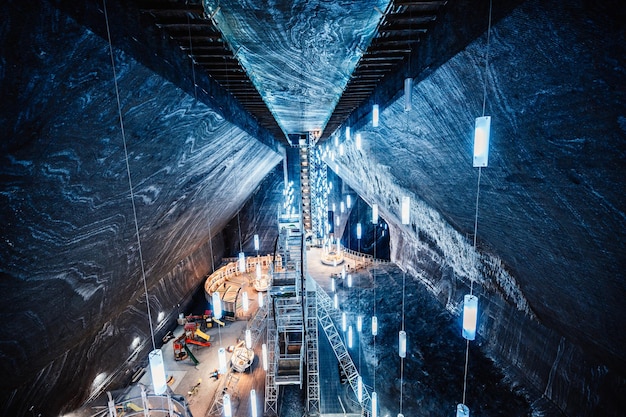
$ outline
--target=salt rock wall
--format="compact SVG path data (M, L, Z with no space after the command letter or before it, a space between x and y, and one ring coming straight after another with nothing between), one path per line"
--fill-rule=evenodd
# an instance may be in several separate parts
M24 14L24 4L3 5L1 90L2 100L0 219L3 225L0 243L0 414L14 416L40 412L50 416L73 409L102 389L126 383L152 346L141 270L144 269L157 347L162 333L178 314L177 306L186 302L211 270L211 255L218 263L225 250L220 232L262 180L281 159L279 154L227 120L212 102L200 102L120 50L113 49L124 133L120 124L108 43L63 13L44 4L34 14ZM130 196L127 163L131 174L142 259L140 254Z
M376 203L391 229L391 259L418 277L451 311L459 315L462 297L474 279L482 309L478 345L570 416L618 415L625 379L624 335L618 327L626 320L626 311L622 306L625 289L626 220L623 190L626 100L621 85L626 85L624 66L624 31L615 15L602 14L606 11L577 4L532 1L524 3L491 29L487 86L486 114L492 117L489 167L482 170L479 204L477 252L472 248L478 171L471 167L473 119L482 114L486 34L413 87L413 110L404 113L402 97L384 106L379 129L365 120L354 126L363 136L363 149L358 151L352 141L345 143L345 157L326 158L330 167L370 205ZM400 201L402 196L411 196L411 225L400 225Z

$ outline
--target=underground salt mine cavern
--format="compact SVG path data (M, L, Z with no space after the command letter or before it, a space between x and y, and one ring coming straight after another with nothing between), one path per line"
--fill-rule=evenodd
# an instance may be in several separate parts
M626 398L626 7L622 1L464 0L423 1L401 0L7 0L1 3L0 79L2 95L0 373L0 416L53 417L274 417L516 416L559 417L625 416Z

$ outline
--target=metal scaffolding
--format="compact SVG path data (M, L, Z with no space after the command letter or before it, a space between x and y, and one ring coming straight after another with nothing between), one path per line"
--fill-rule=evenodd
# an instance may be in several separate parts
M320 397L318 347L317 299L315 291L306 291L306 360L307 382L307 411L309 415L320 414Z

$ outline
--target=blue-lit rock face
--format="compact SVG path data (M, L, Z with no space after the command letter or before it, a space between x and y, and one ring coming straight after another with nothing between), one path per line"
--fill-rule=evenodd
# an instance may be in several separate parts
M356 150L353 142L346 143L346 155L327 162L369 204L379 203L381 215L390 225L392 258L420 278L444 304L457 315L463 294L469 291L470 278L478 280L473 290L480 297L478 342L502 365L516 372L570 416L619 415L620 391L626 380L626 339L621 328L626 319L623 300L626 295L626 225L624 183L626 147L624 119L626 113L623 29L608 18L580 9L534 1L525 3L492 29L489 61L486 114L493 116L489 167L482 170L478 218L478 256L472 249L478 171L471 166L474 117L482 115L486 35L413 87L413 111L404 114L402 98L384 108L379 129L362 123L363 151ZM400 225L400 203L403 195L412 196L411 225Z
M210 13L219 9L214 18L242 64L280 126L286 134L303 133L321 129L325 126L360 57L360 50L365 50L369 44L384 10L389 0L363 1L312 1L308 0L290 1L265 1L261 0L223 1L205 0L206 8Z
M161 333L178 315L177 305L189 299L211 267L211 254L219 261L224 250L220 232L269 171L280 161L280 155L223 118L211 103L201 103L116 49L115 60L128 157L126 161L108 43L61 13L43 6L24 26L18 5L4 13L7 31L2 35L3 65L0 81L4 99L2 103L2 154L0 196L2 235L0 246L0 327L0 415L23 415L30 409L50 415L73 408L108 384L126 382L152 347L126 163L131 172L144 269L158 346Z

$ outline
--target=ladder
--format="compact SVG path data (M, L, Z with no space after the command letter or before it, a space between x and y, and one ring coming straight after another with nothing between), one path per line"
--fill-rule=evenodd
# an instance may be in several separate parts
M320 395L319 376L318 345L317 301L316 301L316 291L306 291L306 359L307 381L307 410L309 414L320 414Z

